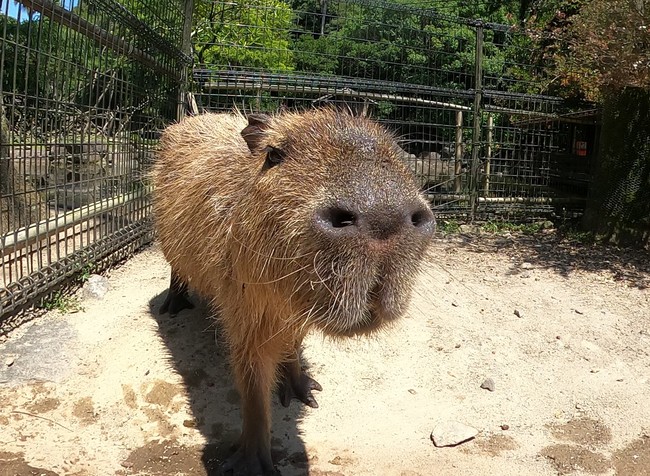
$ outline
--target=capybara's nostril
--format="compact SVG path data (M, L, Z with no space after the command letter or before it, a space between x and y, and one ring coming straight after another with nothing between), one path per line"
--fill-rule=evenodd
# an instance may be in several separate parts
M428 207L419 208L412 212L410 216L410 220L413 227L428 231L430 227L432 232L435 227L435 222L434 215Z
M353 227L357 227L358 218L355 213L343 207L334 206L332 207L328 207L318 211L316 217L317 224L322 228L326 230L330 230L335 232L339 229Z

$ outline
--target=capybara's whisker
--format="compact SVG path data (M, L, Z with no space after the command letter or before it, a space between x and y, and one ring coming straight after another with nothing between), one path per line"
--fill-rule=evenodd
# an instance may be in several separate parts
M240 281L241 284L254 285L265 285L275 283L286 279L291 276L301 272L310 267L306 265L301 267L275 279L266 281Z

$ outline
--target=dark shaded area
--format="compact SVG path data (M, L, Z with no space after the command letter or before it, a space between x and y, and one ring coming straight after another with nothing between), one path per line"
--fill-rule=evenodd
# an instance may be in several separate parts
M573 271L599 272L608 271L616 281L624 282L627 286L642 289L650 289L650 251L631 248L624 248L596 243L584 243L572 237L553 230L529 235L521 233L497 234L459 234L453 244L482 252L498 252L514 258L512 262L512 275L522 272L521 264L525 262L533 264L537 267L552 270L562 276L567 276Z
M650 246L650 92L632 88L607 95L603 109L602 128L599 159L596 167L590 199L584 218L584 226L593 232L604 236L608 241L623 245Z
M228 361L227 347L207 305L191 295L191 301L197 306L191 310L184 310L174 317L158 312L166 297L166 291L150 300L150 312L157 322L159 334L171 355L170 365L181 375L188 392L189 402L196 427L205 437L208 442L202 450L190 449L186 454L199 454L204 471L192 472L192 474L214 476L223 474L220 467L225 458L230 455L240 433L241 423L239 407L239 396L236 390ZM302 403L295 401L287 408L282 407L274 394L273 399L272 454L277 468L284 476L308 474L308 460L304 445L298 436L297 421L302 416Z
M36 468L26 463L22 454L11 453L7 452L0 452L0 469L3 475L35 475L37 474L41 476L60 476L56 473L42 468Z

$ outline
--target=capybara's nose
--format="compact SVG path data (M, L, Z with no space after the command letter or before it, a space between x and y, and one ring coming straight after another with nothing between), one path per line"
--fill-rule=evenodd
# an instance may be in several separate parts
M333 205L324 207L317 210L315 216L315 226L323 233L333 238L358 235L383 240L399 234L420 234L424 236L432 234L435 230L435 221L433 213L427 205L418 201L411 202L404 204L390 204L382 203L358 205L354 202L342 200Z

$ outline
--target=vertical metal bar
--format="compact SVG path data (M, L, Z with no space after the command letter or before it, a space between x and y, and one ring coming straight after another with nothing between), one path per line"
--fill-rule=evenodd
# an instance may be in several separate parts
M325 27L327 11L328 4L328 0L321 0L321 21L320 34L322 37L325 33Z
M487 134L484 173L484 184L483 191L485 197L489 196L490 182L491 165L491 161L493 150L493 138L494 122L494 118L493 114L489 114L488 118L487 129Z
M179 120L187 114L186 106L187 94L192 76L191 72L192 65L181 64L181 77L178 83L179 91L179 97L177 109L177 120ZM184 9L184 17L181 48L182 52L192 56L192 45L191 38L194 4L194 0L185 0Z
M470 173L470 220L474 220L478 204L479 178L479 168L480 164L479 157L479 151L481 131L482 95L482 80L483 68L482 64L483 56L483 42L484 32L482 22L476 24L475 78L475 85L473 111L473 124L472 153Z
M454 189L455 193L460 193L462 188L462 164L463 148L462 137L463 115L462 110L457 110L456 113L455 145L455 154L454 177Z

